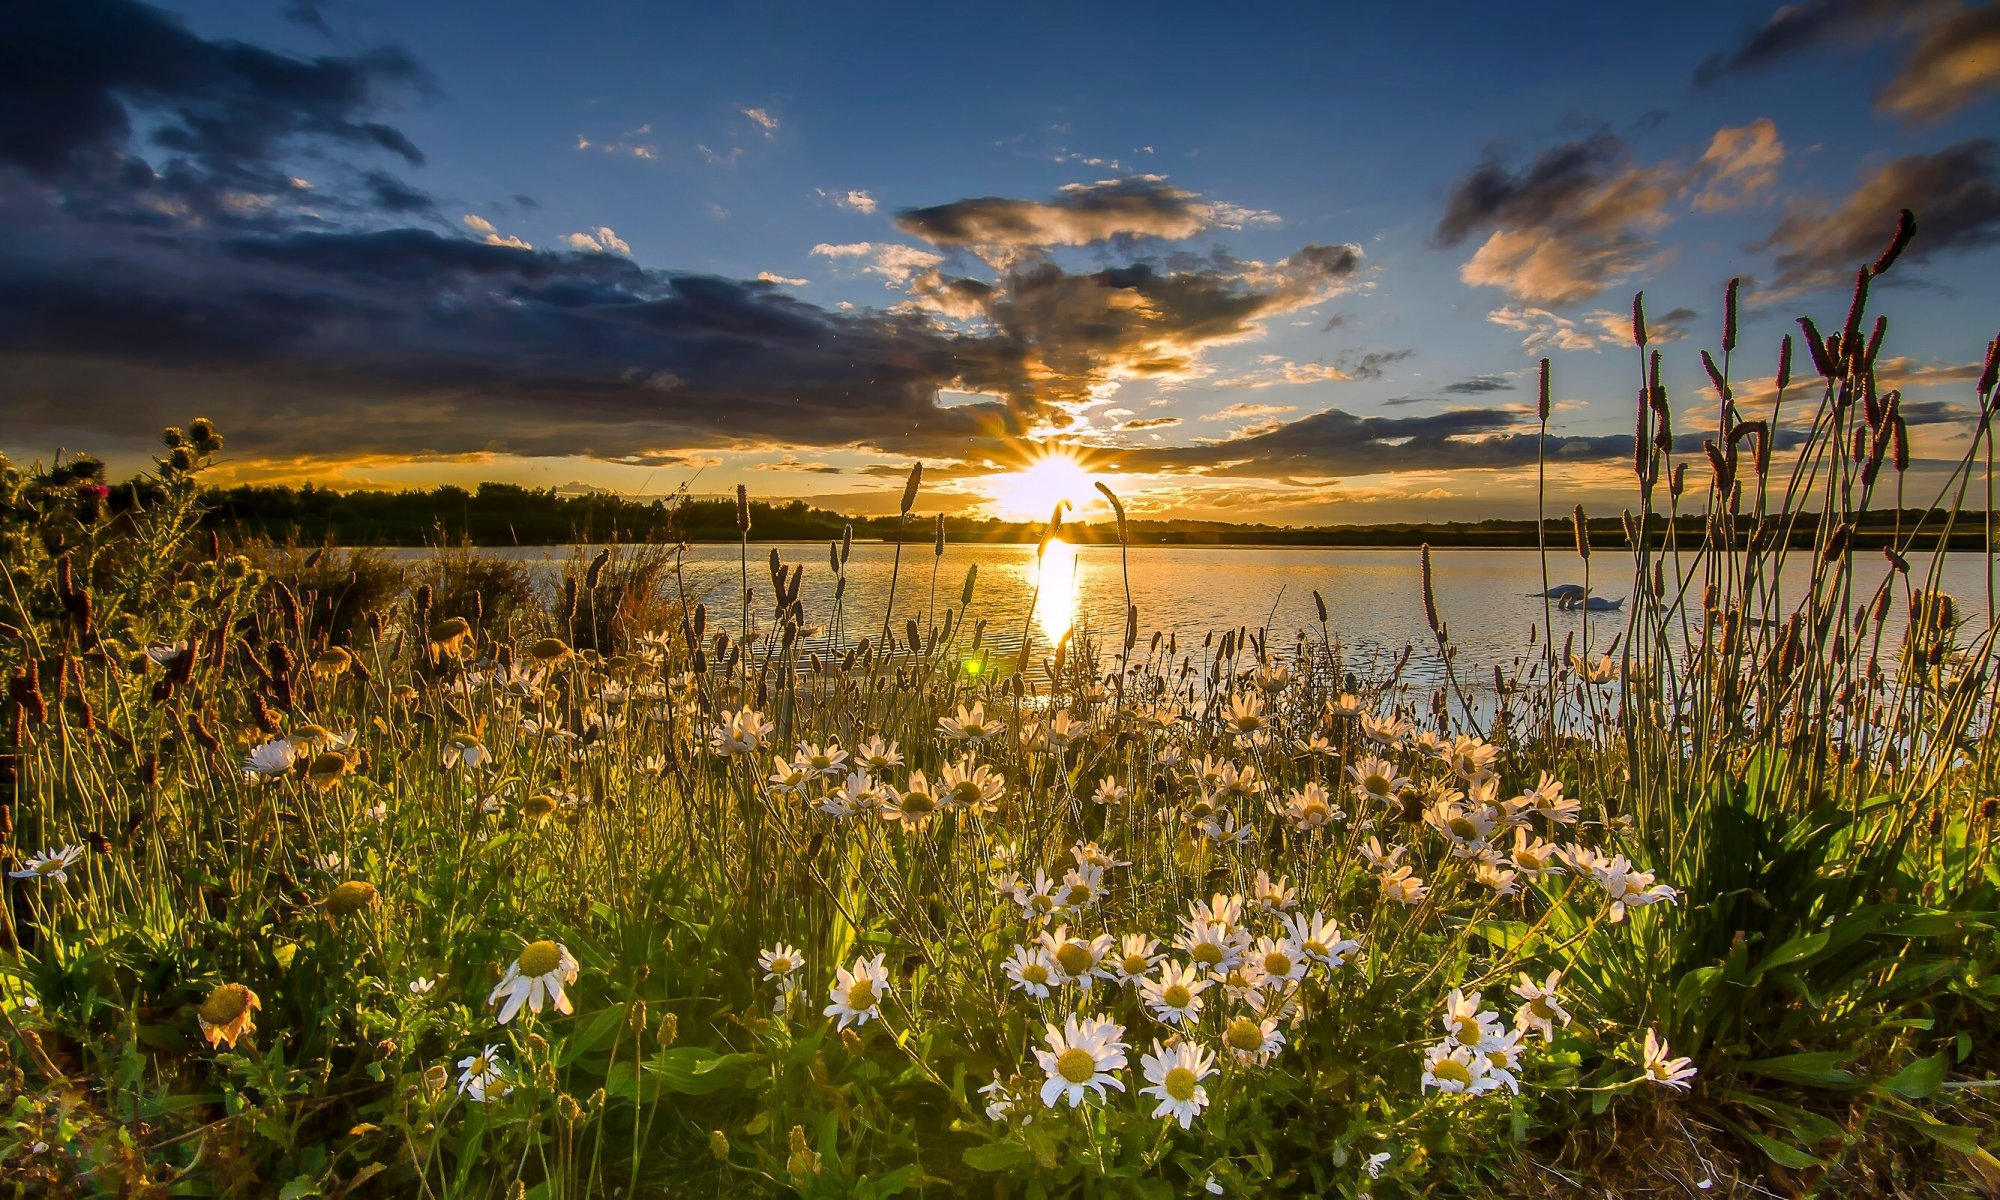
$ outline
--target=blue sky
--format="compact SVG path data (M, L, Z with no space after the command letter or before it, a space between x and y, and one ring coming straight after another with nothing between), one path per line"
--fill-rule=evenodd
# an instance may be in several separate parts
M1644 287L1683 427L1712 409L1696 354L1719 339L1723 284L1746 277L1740 377L1769 377L1777 339L1801 312L1838 325L1852 278L1910 206L1920 235L1879 296L1893 323L1883 382L1925 402L1919 456L1962 451L1971 382L2000 314L1992 286L2000 195L1992 143L2000 26L1994 4L1813 0L1790 12L1762 4L1536 5L1530 20L1483 5L796 5L217 3L88 2L31 20L21 53L47 78L0 102L0 199L36 242L0 252L30 318L0 383L26 416L0 439L18 457L83 447L135 464L153 418L185 420L206 404L231 436L233 475L379 486L496 479L641 491L751 489L860 511L891 504L909 460L923 457L950 503L991 508L989 480L1041 446L1070 445L1144 511L1294 523L1518 514L1533 501L1518 448L1539 357L1555 359L1564 496L1615 497L1636 369L1628 303ZM123 109L126 131L77 124L75 144L49 150L45 118L104 103ZM376 256L456 256L420 278L367 266ZM162 74L160 21L181 26L185 68ZM67 260L103 268L105 288L55 282Z

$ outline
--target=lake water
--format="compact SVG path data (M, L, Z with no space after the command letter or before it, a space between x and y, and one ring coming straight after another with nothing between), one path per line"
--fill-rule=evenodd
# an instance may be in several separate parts
M1331 631L1357 669L1386 664L1414 644L1408 678L1433 683L1442 677L1422 608L1420 551L1296 547L1137 547L1129 551L1131 597L1138 609L1141 651L1156 630L1177 636L1184 651L1225 630L1268 628L1274 651L1288 647L1302 629L1319 638L1314 590L1324 598ZM968 569L978 565L970 619L986 621L985 641L1000 657L1014 654L1027 624L1039 659L1066 630L1090 634L1115 654L1125 625L1125 578L1117 546L1074 546L1057 541L1039 561L1034 545L950 544L939 559L929 543L904 545L892 627L900 639L906 619L928 628L930 612L957 606ZM1530 631L1542 622L1543 562L1534 550L1433 550L1436 602L1458 651L1462 681L1476 685L1491 669L1530 652ZM749 567L753 620L768 624L772 595L768 563L774 544L785 563L805 566L801 595L809 622L826 638L833 630L834 580L825 543L752 543ZM895 556L893 544L856 542L848 562L843 646L881 632ZM736 634L741 616L738 546L704 543L688 549L684 573L691 596L708 604L710 628ZM1981 554L1953 554L1944 566L1943 585L1983 627L1987 563ZM1555 613L1554 640L1559 648L1573 630L1582 644L1601 647L1626 626L1624 613ZM1592 591L1615 600L1631 591L1630 559L1601 549L1592 557ZM570 547L523 547L485 552L523 560L550 581L575 560ZM1583 582L1581 562L1566 548L1549 554L1549 583ZM1811 555L1794 553L1784 575L1788 600L1803 593ZM1880 557L1858 557L1857 588L1874 589L1889 567ZM1897 604L1891 630L1899 632L1904 606ZM418 558L431 552L411 549L397 555Z

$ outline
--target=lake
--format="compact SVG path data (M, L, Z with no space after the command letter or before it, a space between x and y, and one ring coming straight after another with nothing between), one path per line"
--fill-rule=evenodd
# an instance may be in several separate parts
M1185 651L1213 631L1267 628L1274 648L1288 647L1299 630L1319 639L1314 590L1324 598L1331 632L1357 670L1390 663L1408 645L1418 647L1407 674L1415 682L1437 682L1442 676L1422 608L1420 551L1297 547L1135 547L1129 551L1131 597L1138 610L1141 650L1156 630L1178 637ZM957 606L968 568L978 566L970 619L987 621L985 642L1003 656L1017 651L1025 622L1037 643L1037 659L1065 632L1089 633L1115 654L1125 623L1125 578L1118 546L1074 546L1058 540L1039 561L1033 544L949 544L939 559L928 544L904 544L893 626L899 638L908 618L927 628L931 612ZM1543 620L1541 557L1534 550L1433 550L1436 602L1458 652L1462 680L1476 686L1494 663L1505 664L1530 651L1530 631ZM825 543L752 543L749 566L753 620L768 623L771 599L769 551L805 568L801 594L809 622L828 637L834 612L834 584ZM848 564L843 646L880 633L895 557L894 544L855 542ZM710 628L736 634L741 622L738 546L708 543L689 548L684 572L690 595L708 604ZM1944 565L1943 584L1971 614L1983 615L1987 585L1983 555L1952 554ZM1559 647L1573 630L1580 646L1602 647L1626 625L1624 613L1555 613L1554 640ZM1631 592L1630 559L1600 548L1592 557L1592 593L1609 600ZM575 556L571 547L523 547L481 551L529 563L538 577L554 581ZM1566 546L1548 556L1549 583L1583 582L1582 562ZM1802 594L1812 555L1795 551L1784 574L1788 601ZM1872 590L1890 568L1879 556L1859 556L1856 586ZM388 552L405 559L427 557L427 549ZM1899 633L1905 606L1897 604L1890 630ZM1929 561L1920 555L1912 564L1921 572Z

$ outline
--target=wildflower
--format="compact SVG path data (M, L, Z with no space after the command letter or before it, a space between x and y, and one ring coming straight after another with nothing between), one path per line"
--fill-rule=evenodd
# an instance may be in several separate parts
M473 770L492 760L492 755L481 741L468 735L449 737L441 746L440 757L443 767L447 770L462 766Z
M1241 926L1244 912L1244 899L1239 895L1217 892L1208 901L1194 900L1189 903L1189 917L1184 920L1184 924L1195 921L1206 921L1228 929L1234 929Z
M884 789L873 782L868 774L858 770L850 773L840 787L828 793L819 803L820 810L839 819L845 819L864 813L878 811L882 805Z
M1017 883L1013 890L1013 900L1022 907L1024 919L1037 919L1049 917L1062 908L1055 894L1056 884L1048 876L1045 870L1037 868L1032 886L1025 883Z
M1428 885L1407 864L1383 873L1380 877L1381 890L1385 899L1393 900L1406 906L1414 906L1421 902L1429 893Z
M1169 962L1162 966L1159 979L1142 978L1138 984L1141 997L1158 1019L1169 1024L1190 1025L1199 1018L1202 1007L1201 994L1212 982L1204 978L1194 965L1181 965Z
M1197 830L1205 837L1214 842L1225 845L1244 845L1256 834L1252 826L1240 822L1232 810L1220 809L1198 823Z
M1189 1128L1208 1102L1206 1090L1200 1083L1214 1071L1214 1053L1189 1042L1180 1042L1166 1048L1155 1038L1151 1053L1141 1056L1142 1075L1154 1086L1140 1089L1140 1095L1153 1097L1161 1101L1151 1114L1154 1118L1170 1117L1177 1120L1183 1129Z
M573 1011L563 985L575 981L581 966L563 944L546 939L529 943L508 967L503 977L489 995L486 1006L500 1005L497 1017L500 1024L509 1023L525 1004L533 1014L541 1012L545 1004L551 1004L557 1013L568 1014Z
M1074 910L1086 908L1095 903L1104 893L1103 868L1089 864L1084 864L1065 873L1061 886L1057 892L1057 899L1064 908Z
M335 679L347 672L352 664L352 654L340 647L330 647L315 658L311 666L312 673L318 677L330 680Z
M1089 730L1087 724L1074 720L1066 707L1054 713L1045 724L1037 727L1037 740L1041 746L1058 753L1062 752Z
M1044 1106L1053 1108L1059 1098L1066 1098L1071 1107L1079 1106L1088 1090L1102 1098L1106 1088L1124 1091L1123 1082L1110 1072L1126 1067L1126 1044L1121 1040L1124 1029L1111 1021L1094 1018L1079 1019L1072 1014L1060 1029L1051 1023L1046 1028L1047 1049L1035 1049L1035 1056L1048 1077L1040 1093Z
M1643 1080L1684 1091L1689 1090L1690 1085L1686 1081L1698 1074L1688 1057L1671 1058L1669 1046L1651 1028L1646 1031L1642 1057Z
M1260 869L1253 881L1252 898L1258 908L1267 913L1283 912L1296 904L1296 890L1291 887L1287 878L1282 877L1273 883L1267 871Z
M368 909L380 907L379 891L366 881L351 880L339 884L330 891L324 902L324 907L329 916L335 918L350 916Z
M1202 920L1188 922L1183 932L1176 940L1175 945L1191 962L1215 975L1222 975L1240 962L1245 948L1250 939L1247 933Z
M1491 774L1499 753L1498 748L1479 738L1469 735L1462 735L1453 742L1443 755L1445 765L1464 780L1471 781L1483 779Z
M1474 878L1476 882L1490 890L1496 899L1516 894L1517 872L1490 861L1482 860L1475 865Z
M242 765L242 774L247 781L256 783L282 775L289 771L301 755L301 749L287 738L279 737L263 743L253 748L246 757Z
M1455 987L1447 998L1445 1011L1439 1019L1449 1041L1464 1047L1483 1048L1498 1040L1502 1035L1497 1012L1481 1009L1482 995L1477 990L1468 994Z
M86 846L73 844L51 849L46 849L28 859L23 867L9 872L11 878L61 883L66 882L68 869L73 866L87 854Z
M1450 840L1453 856L1461 858L1475 857L1484 851L1498 824L1490 809L1466 804L1458 793L1452 792L1432 805L1425 814L1426 821Z
M1113 942L1109 934L1099 934L1088 940L1070 937L1067 924L1038 934L1038 939L1060 969L1063 982L1074 982L1087 991L1097 978L1110 978L1112 973L1103 967L1104 961L1113 949Z
M1063 982L1062 970L1045 947L1037 946L1016 946L1012 954L1001 966L1015 988L1030 996L1039 999L1046 998L1054 988Z
M1128 796L1128 790L1115 777L1107 776L1100 780L1093 794L1093 801L1100 805L1110 805L1124 802Z
M1516 873L1529 880L1538 880L1564 873L1557 862L1559 851L1555 845L1532 835L1525 827L1515 829L1515 841L1510 853L1511 864Z
M757 754L765 741L775 730L775 724L755 710L747 706L737 711L725 710L719 723L710 729L709 741L712 752L723 758Z
M1477 1050L1447 1040L1429 1047L1426 1053L1422 1083L1423 1089L1436 1088L1442 1092L1475 1095L1490 1091L1502 1085L1500 1080L1491 1077L1489 1059Z
M255 1031L253 1015L262 1005L254 992L242 983L223 983L213 989L198 1010L198 1021L201 1032L213 1047L234 1047L239 1037Z
M1122 983L1136 984L1165 958L1159 953L1160 941L1141 932L1123 935L1117 952L1110 960L1111 969Z
M1411 733L1412 727L1409 722L1393 715L1388 717L1377 717L1364 713L1359 716L1363 735L1371 741L1386 746L1393 746L1399 743Z
M1389 1152L1376 1152L1368 1155L1364 1162L1364 1170L1370 1179L1379 1179L1384 1168L1388 1164L1392 1157Z
M955 718L940 717L937 724L940 733L947 739L979 742L998 734L1005 729L1004 723L996 719L990 722L986 720L982 701L975 701L971 707L959 706Z
M429 993L436 987L437 979L429 977L420 977L410 981L407 985L408 991L414 996L422 996Z
M1257 669L1252 676L1252 682L1259 688L1267 692L1276 693L1281 691L1290 684L1294 676L1291 668L1283 664L1265 664Z
M1253 764L1246 764L1240 767L1232 763L1223 763L1214 779L1213 790L1216 795L1225 799L1234 798L1252 799L1268 790L1268 784L1260 775L1257 767Z
M816 777L796 761L788 761L782 756L774 756L772 760L772 772L766 779L773 792L779 795L785 795L803 791Z
M858 745L855 754L855 761L870 772L879 775L903 764L903 757L894 741L885 742L880 735L875 735Z
M1297 945L1306 957L1323 965L1330 970L1346 964L1349 955L1360 948L1360 942L1353 939L1343 939L1337 922L1316 912L1309 919L1301 914L1292 914L1280 920L1280 928L1288 939Z
M1519 981L1510 989L1524 1000L1514 1015L1514 1023L1518 1030L1533 1030L1540 1033L1544 1041L1552 1040L1555 1023L1568 1026L1572 1015L1561 1006L1556 990L1562 974L1560 970L1552 970L1543 983L1537 984L1525 973L1520 974Z
M1544 770L1536 786L1527 790L1514 799L1515 807L1540 816L1556 825L1569 825L1576 821L1580 812L1580 804L1574 799L1564 795L1562 782Z
M846 774L847 752L836 744L830 743L823 747L801 742L793 762L794 769L823 778L834 778Z
M1648 906L1660 902L1675 903L1678 895L1675 889L1665 884L1656 884L1654 872L1635 870L1623 854L1593 864L1590 868L1594 877L1604 889L1611 902L1610 923L1622 923L1628 909Z
M1259 939L1247 958L1255 963L1261 973L1263 986L1269 988L1302 979L1307 971L1310 961L1303 949L1286 937L1275 938L1267 936Z
M1570 654L1570 665L1582 683L1589 685L1599 685L1611 682L1618 676L1618 665L1609 654L1604 655L1596 664L1592 664L1580 655Z
M1240 1062L1249 1065L1264 1065L1283 1048L1286 1039L1275 1017L1260 1014L1256 1015L1240 1015L1229 1021L1224 1030L1222 1039L1224 1047Z
M1519 1081L1514 1072L1519 1069L1519 1063L1522 1047L1523 1031L1518 1028L1503 1032L1479 1051L1486 1059L1488 1076L1518 1096L1520 1090Z
M459 1060L458 1065L461 1070L458 1082L459 1093L478 1103L488 1103L511 1092L512 1088L505 1083L506 1067L501 1055L501 1046L490 1043L478 1054Z
M899 823L905 830L920 831L938 814L942 806L938 797L934 795L923 771L911 771L905 788L900 792L889 788L879 809L882 819Z
M1411 785L1411 781L1400 773L1399 769L1387 759L1371 756L1360 760L1346 769L1359 797L1389 804L1397 803L1397 794Z
M1350 691L1327 703L1327 712L1330 717L1352 719L1363 715L1364 705L1360 698Z
M173 643L155 642L148 645L144 651L146 658L156 665L164 667L172 665L188 652L188 642L184 639Z
M1383 871L1395 868L1408 848L1404 846L1395 846L1385 850L1377 837L1371 836L1359 849L1364 860L1371 870Z
M1253 741L1262 734L1266 725L1264 700L1253 693L1241 693L1231 698L1224 716L1224 722L1240 743Z
M1315 733L1309 737L1302 737L1294 740L1294 745L1299 754L1308 757L1318 757L1330 760L1338 760L1340 751L1324 735Z
M1093 867L1103 871L1131 865L1129 861L1116 858L1115 853L1104 849L1097 842L1089 840L1080 840L1071 846L1071 854L1080 867Z
M1020 1082L1018 1075L1009 1081L1003 1081L996 1069L993 1073L992 1082L978 1089L978 1093L988 1098L984 1111L987 1118L994 1121L1003 1121L1016 1114L1021 1109L1021 1101L1014 1087Z
M354 764L343 752L328 751L314 755L306 769L306 778L311 785L322 791L335 787L351 770Z
M758 957L758 964L765 972L764 977L765 981L776 981L783 985L787 983L790 977L804 965L804 958L796 948L786 943L780 942L771 948L761 951Z
M956 764L946 764L940 773L939 788L944 806L970 812L985 812L993 810L1004 793L1004 778L987 766L975 763L969 757Z
M1326 828L1335 821L1345 819L1345 814L1339 809L1330 793L1318 783L1308 783L1300 790L1287 794L1282 805L1274 801L1270 806L1275 815L1288 822L1296 832L1306 833Z
M830 1003L823 1009L823 1015L837 1018L839 1029L844 1031L851 1025L863 1025L880 1015L880 1003L891 987L885 964L886 954L879 953L871 960L857 955L851 968L837 968L836 980L829 990Z

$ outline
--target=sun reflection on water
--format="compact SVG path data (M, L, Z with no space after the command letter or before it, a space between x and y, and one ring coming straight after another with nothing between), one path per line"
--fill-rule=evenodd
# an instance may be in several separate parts
M1029 568L1030 581L1037 588L1034 612L1035 620L1045 638L1053 645L1071 630L1076 620L1081 584L1081 567L1077 547L1058 536L1048 539L1043 545L1038 559Z

